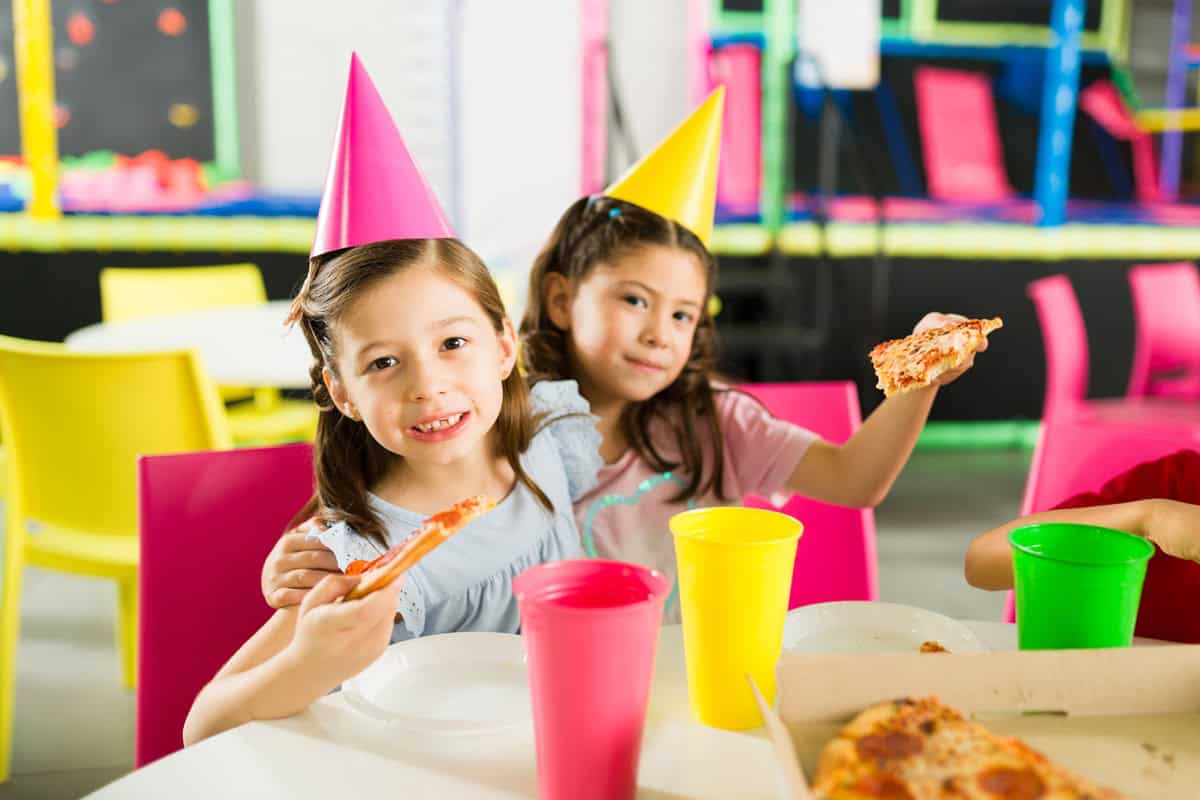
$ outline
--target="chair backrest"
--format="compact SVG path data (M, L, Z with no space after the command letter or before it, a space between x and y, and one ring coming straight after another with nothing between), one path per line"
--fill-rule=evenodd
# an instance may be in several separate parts
M851 509L832 505L796 495L780 508L764 498L750 497L745 500L747 506L779 510L800 520L805 525L797 551L789 608L815 603L840 600L873 600L878 598L878 587L874 513L872 509ZM835 443L844 443L861 425L861 413L854 384L850 382L814 382L808 383L747 384L740 387L760 400L775 416L806 428Z
M1047 420L1074 410L1085 400L1088 385L1089 355L1086 327L1073 287L1066 275L1054 275L1027 284L1027 293L1034 303L1042 335L1046 366L1046 385L1044 397L1043 418Z
M30 341L0 336L0 427L4 432L9 471L8 501L15 504L8 518L86 532L134 536L136 528L136 457L143 454L228 448L229 434L220 399L194 351L100 354L71 352L59 344Z
M1105 424L1086 419L1046 420L1041 429L1028 476L1022 508L1022 515L1048 510L1076 495L1097 490L1113 477L1137 465L1189 447L1200 449L1200 430L1178 425L1160 428Z
M261 271L254 263L193 267L132 268L108 267L99 272L102 316L105 321L119 321L233 305L241 305L265 302L267 297Z
M181 748L183 723L199 690L272 613L260 593L260 571L264 560L292 517L313 494L312 446L300 443L274 447L142 457L138 464L141 537L139 663L137 687L135 766L140 767Z
M1129 270L1128 276L1135 317L1135 345L1127 396L1136 397L1155 393L1155 379L1165 373L1177 373L1179 377L1200 378L1200 276L1191 262L1136 265Z
M914 72L914 87L929 196L942 200L969 202L995 202L1009 199L1015 194L1005 174L1004 158L995 111L992 89L986 74L933 67L919 67Z

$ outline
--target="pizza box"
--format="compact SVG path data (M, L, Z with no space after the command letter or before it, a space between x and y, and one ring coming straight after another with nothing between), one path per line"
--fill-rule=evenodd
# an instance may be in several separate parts
M819 752L852 717L869 706L895 698L933 696L999 735L1018 737L1054 761L1099 784L1141 800L1200 797L1200 644L1093 650L1029 651L947 654L834 655L782 655L777 666L778 704L773 711L758 698L779 765L782 798L809 798L805 775L813 776Z

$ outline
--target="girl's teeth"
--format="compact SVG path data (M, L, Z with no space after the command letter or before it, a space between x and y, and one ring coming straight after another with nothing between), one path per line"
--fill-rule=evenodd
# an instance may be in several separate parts
M448 427L452 426L458 423L462 416L462 412L447 418L441 419L425 425L418 425L417 429L423 432L433 432Z

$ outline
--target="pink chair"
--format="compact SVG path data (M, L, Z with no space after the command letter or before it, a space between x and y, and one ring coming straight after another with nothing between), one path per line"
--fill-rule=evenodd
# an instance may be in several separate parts
M1193 264L1186 262L1138 265L1131 268L1128 275L1135 315L1135 349L1126 397L1156 396L1188 400L1200 400L1200 278Z
M1150 429L1110 425L1097 425L1094 420L1075 418L1044 422L1033 456L1021 512L1022 516L1048 510L1077 495L1098 490L1110 479L1135 466L1187 448L1200 449L1200 427ZM1013 594L1009 591L1005 614L1006 621L1015 621Z
M1086 397L1088 377L1088 342L1083 316L1069 280L1064 275L1055 275L1028 283L1027 291L1034 303L1042 334L1046 364L1046 386L1042 419L1047 422L1067 418L1086 418L1098 425L1114 425L1120 428L1141 428L1160 431L1176 431L1182 436L1188 436L1191 430L1200 426L1200 404L1169 398L1139 397L1090 400Z
M872 509L854 509L835 506L794 495L781 509L763 498L751 497L745 499L746 506L782 511L800 520L805 526L797 551L789 608L815 603L840 600L878 600L878 588L874 514ZM861 426L861 414L854 384L850 382L815 382L809 383L749 384L740 387L760 400L775 416L812 430L831 442L843 443Z
M1042 334L1046 365L1046 382L1043 411L1043 419L1048 420L1077 411L1084 403L1088 385L1089 356L1087 335L1083 315L1069 279L1063 275L1055 275L1028 283L1027 292L1034 303Z
M238 648L272 613L260 593L260 571L266 556L293 516L311 496L314 488L311 444L301 443L265 448L212 451L140 457L138 465L141 563L140 577L140 647L137 685L135 767L141 767L181 748L183 722L197 693Z
M929 196L941 200L976 203L1000 202L1011 199L1015 193L1007 178L991 86L986 74L933 67L918 67L914 73L914 86Z

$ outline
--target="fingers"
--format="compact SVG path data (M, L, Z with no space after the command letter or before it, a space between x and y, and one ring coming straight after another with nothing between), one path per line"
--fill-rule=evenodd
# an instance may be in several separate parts
M303 602L304 598L309 594L309 589L305 588L287 588L281 587L273 589L269 592L266 599L269 606L276 609L281 609L299 605Z
M308 591L301 604L301 615L318 606L327 605L345 596L360 580L360 576L348 576L337 574L331 574L322 579L315 587Z
M302 528L285 534L281 537L280 544L281 552L292 554L302 552L315 551L329 553L329 549L317 538L310 538L306 529Z

